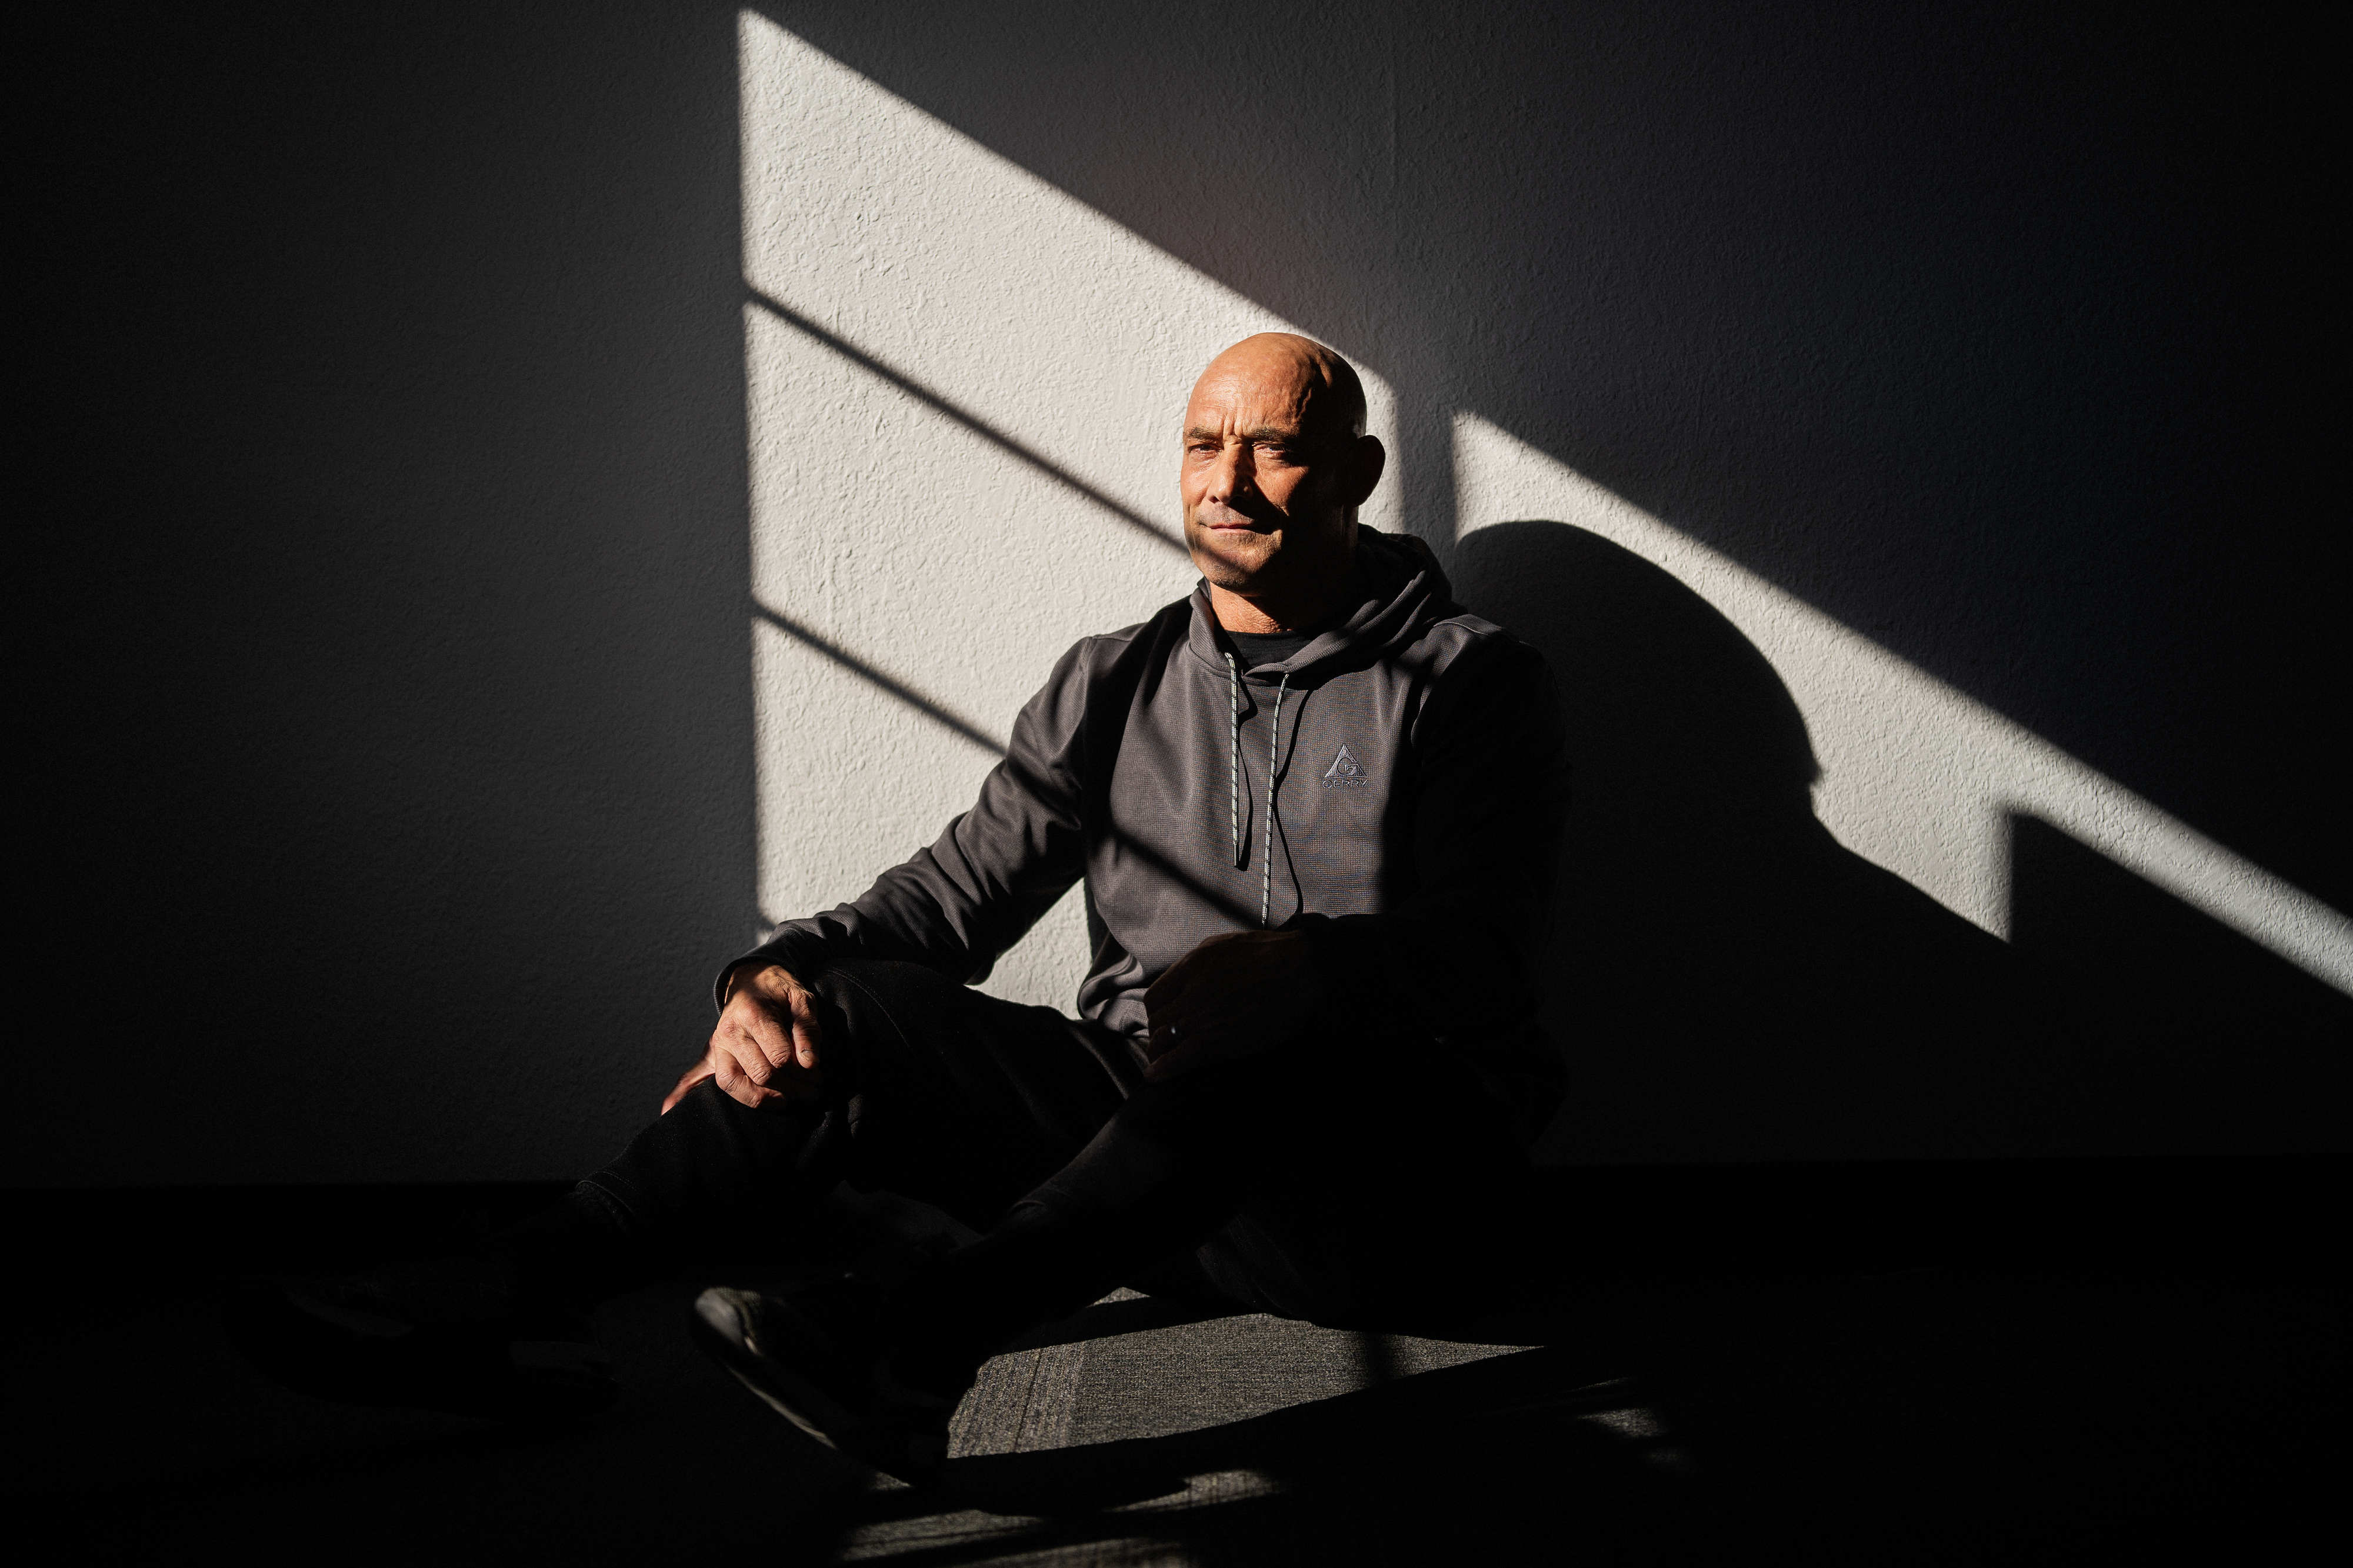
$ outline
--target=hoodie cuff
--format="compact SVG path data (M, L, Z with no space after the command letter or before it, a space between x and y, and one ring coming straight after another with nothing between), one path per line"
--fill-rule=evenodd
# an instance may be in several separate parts
M728 982L735 971L747 964L778 964L805 987L813 987L828 967L822 944L800 933L785 932L754 949L726 963L714 978L712 994L717 1009L723 1012L726 1004Z

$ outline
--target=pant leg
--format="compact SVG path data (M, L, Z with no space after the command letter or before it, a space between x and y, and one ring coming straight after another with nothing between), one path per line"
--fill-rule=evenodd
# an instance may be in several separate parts
M1141 1068L1120 1038L1052 1010L1002 1002L909 963L855 961L836 965L813 985L822 1033L823 1099L815 1103L750 1110L704 1082L639 1133L618 1158L582 1182L562 1215L518 1237L516 1250L533 1254L524 1272L561 1281L569 1296L610 1294L659 1268L690 1267L748 1231L776 1230L845 1179L927 1202L985 1231L1032 1186L1072 1157L1115 1110Z
M1427 1059L1396 1075L1356 1084L1310 1134L1314 1152L1251 1191L1231 1218L1196 1254L1200 1270L1219 1292L1270 1312L1335 1325L1452 1313L1504 1287L1529 1166L1525 1132L1510 1108L1475 1082L1432 1081Z
M906 1352L911 1368L943 1381L1023 1328L1077 1310L1107 1289L1186 1259L1223 1296L1266 1310L1330 1321L1366 1315L1444 1286L1480 1208L1505 1187L1525 1156L1506 1110L1469 1083L1447 1084L1433 1071L1431 1041L1335 1049L1327 1038L1304 1037L1257 1057L1141 1085L1073 1159L1034 1187L982 1241L952 1256L913 1316L926 1339Z

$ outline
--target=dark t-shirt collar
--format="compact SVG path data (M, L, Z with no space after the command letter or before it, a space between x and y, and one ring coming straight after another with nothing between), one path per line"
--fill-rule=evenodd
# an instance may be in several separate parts
M1305 647L1321 631L1290 631L1269 634L1247 634L1225 630L1222 634L1235 647L1240 668L1245 670L1285 662Z

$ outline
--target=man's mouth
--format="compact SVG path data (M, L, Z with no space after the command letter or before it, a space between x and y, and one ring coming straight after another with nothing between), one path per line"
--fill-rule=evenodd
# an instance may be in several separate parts
M1259 526L1250 517L1227 507L1206 505L1197 509L1196 517L1201 526L1214 531L1256 531Z

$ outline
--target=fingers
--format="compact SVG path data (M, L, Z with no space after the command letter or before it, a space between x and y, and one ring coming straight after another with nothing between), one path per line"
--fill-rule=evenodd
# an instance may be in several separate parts
M1220 964L1220 951L1256 933L1227 932L1207 938L1188 951L1151 984L1145 992L1148 1010L1176 1005L1205 978L1213 978Z
M1155 1055L1169 1048L1169 1042L1175 1034L1202 1026L1201 1004L1215 999L1217 963L1211 944L1223 940L1212 937L1185 954L1153 982L1145 993L1149 1051Z
M1147 1078L1163 1079L1214 1063L1236 1060L1290 1047L1336 1053L1353 1049L1347 1019L1329 1008L1330 993L1308 950L1289 933L1249 933L1261 939L1219 959L1218 966L1170 1007L1153 1015Z
M795 1060L800 1068L813 1071L818 1066L821 1039L821 1027L811 994L797 985L793 985L790 999L790 1042Z
M1215 992L1200 991L1181 994L1155 1006L1147 1004L1147 1054L1155 1056L1219 1031L1228 1021Z
M742 1058L745 1069L763 1086L795 1099L815 1099L822 1076L818 1072L821 1029L808 994L796 989L790 1011L780 1014L765 1007L756 1008L743 1030L754 1047Z
M803 1068L815 1069L821 1055L822 1033L814 995L781 967L771 963L733 986L725 1015L759 1042L763 1054L774 1067L782 1068L789 1062Z
M740 1103L756 1109L784 1099L805 1100L818 1097L821 1080L817 1071L822 1035L810 994L773 965L735 988L709 1046L710 1074L721 1090ZM693 1086L686 1082L677 1092L682 1093Z
M768 1086L781 1061L790 1059L790 1047L762 1008L747 996L739 996L727 1009L711 1040L708 1057L715 1081L722 1091L748 1107L757 1108L776 1092Z
M1273 931L1235 931L1217 934L1203 940L1164 972L1145 991L1146 1010L1153 1015L1190 1005L1198 994L1225 992L1238 983L1247 984L1252 975L1284 952L1297 941L1296 933Z
M1259 1010L1250 1006L1247 1000L1212 991L1197 994L1197 998L1150 1016L1148 1055L1155 1058L1171 1051L1216 1049L1219 1043L1235 1035L1254 1037L1262 1031Z
M1244 933L1229 932L1207 938L1188 951L1152 983L1145 992L1147 1007L1157 1007L1176 1004L1203 977L1216 970L1218 950Z
M1156 979L1146 994L1148 1026L1147 1049L1155 1079L1184 1071L1208 1062L1257 1054L1314 1027L1324 991L1304 938L1295 931L1251 931L1221 934L1201 942Z
M1207 1041L1232 1032L1250 1030L1265 1011L1261 999L1239 988L1211 984L1197 986L1155 1007L1147 1005L1149 1054L1155 1055L1178 1047Z
M765 1086L765 1078L772 1070L755 1047L740 1038L723 1045L715 1039L713 1046L713 1078L720 1090L748 1108L756 1109L779 1092Z
M764 1009L754 1009L738 1024L739 1035L751 1049L743 1057L743 1064L757 1082L766 1085L777 1070L796 1061L796 1053L789 1032L777 1019Z

